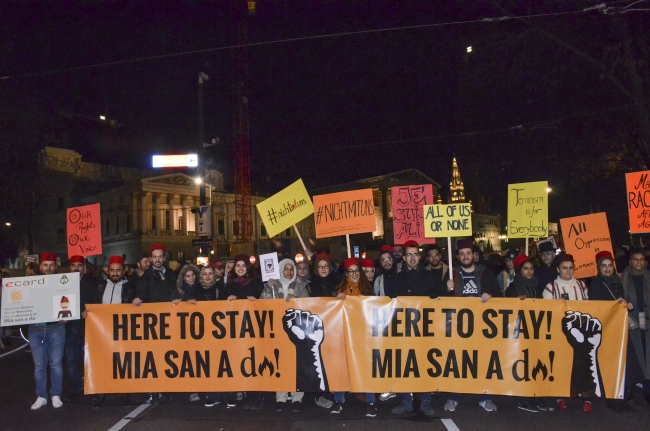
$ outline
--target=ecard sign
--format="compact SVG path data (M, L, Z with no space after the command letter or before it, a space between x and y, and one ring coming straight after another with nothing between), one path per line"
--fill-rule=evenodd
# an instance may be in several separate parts
M278 255L276 251L272 253L264 254L260 254L259 258L262 275L262 281L265 282L271 279L280 280L280 273L278 259Z
M304 185L302 180L300 179L279 192L260 203L255 205L267 231L268 237L273 237L309 216L314 212L314 206Z
M101 220L100 209L100 203L70 208L67 209L67 233L68 257L75 255L80 255L85 257L102 254Z
M427 237L463 237L472 235L471 208L469 203L458 203L460 204L436 205L428 205L424 207L424 221L425 233Z
M316 237L321 238L358 233L371 232L376 230L375 210L372 189L357 190L314 196L314 213Z
M597 267L595 256L598 252L608 251L614 255L607 220L606 213L602 212L601 213L591 214L568 218L560 219L560 223L564 240L565 247L567 254L573 255L575 262L575 269L574 278L580 278L591 277L597 275Z
M431 184L419 185L397 186L391 188L394 241L395 243L402 244L409 240L414 240L420 244L431 243L435 243L435 239L425 236L424 218L422 208L426 205L434 205L432 186Z
M508 185L508 224L507 234L509 238L536 238L548 236L548 185L547 181L512 184Z
M9 326L53 322L61 320L74 320L80 318L79 301L80 296L79 285L79 272L70 273L8 278L2 280L2 310L0 321L2 326Z

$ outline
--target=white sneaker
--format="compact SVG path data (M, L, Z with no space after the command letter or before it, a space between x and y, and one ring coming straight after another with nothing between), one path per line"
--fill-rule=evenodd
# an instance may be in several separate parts
M453 412L456 408L458 404L458 401L452 400L447 400L443 410Z
M386 401L389 399L396 397L396 394L394 393L381 393L379 397L380 401Z
M39 396L35 402L31 407L31 410L37 410L46 405L47 403L47 399Z
M486 401L481 401L480 400L479 405L487 411L489 412L494 411L498 410L497 409L496 405L491 401L493 400L484 400Z
M63 403L60 398L59 396L53 396L52 399L52 405L54 409L63 407Z

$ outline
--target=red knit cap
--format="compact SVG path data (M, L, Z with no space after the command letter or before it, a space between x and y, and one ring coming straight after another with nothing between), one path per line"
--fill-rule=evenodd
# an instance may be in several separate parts
M392 246L386 245L380 247L379 252L380 255L384 253L384 252L388 252L392 254L394 253Z
M117 264L124 265L124 260L122 256L116 255L114 255L109 258L109 265L113 264Z
M70 263L79 263L83 264L85 260L83 256L78 255L74 255L69 258Z
M56 253L48 252L43 252L41 255L41 262L47 261L51 261L55 262L56 260Z
M153 251L159 249L157 250L162 250L164 252L166 251L165 246L161 244L153 244L151 248L152 253Z
M419 246L419 245L416 241L412 240L407 240L409 241L406 241L403 247L405 249L409 247L413 247L418 248Z
M514 268L517 268L524 263L529 260L529 257L524 254L520 254L522 255L517 256L513 261Z
M344 268L346 269L350 267L352 265L359 265L359 259L357 258L352 257L344 260Z
M363 259L362 260L362 268L374 268L374 262L370 259L365 258Z
M613 261L614 260L612 255L611 252L607 251L602 251L598 253L597 253L595 258L596 262L600 261L602 259L607 258L612 260Z

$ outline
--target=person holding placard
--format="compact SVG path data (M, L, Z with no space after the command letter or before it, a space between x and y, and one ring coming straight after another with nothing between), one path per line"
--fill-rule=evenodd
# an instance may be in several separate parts
M362 272L359 258L352 257L345 260L344 263L345 277L340 284L337 291L337 298L345 300L347 296L373 296L373 290L367 278ZM377 413L377 409L375 405L375 393L365 393L367 405L366 417L376 417ZM344 392L334 392L334 404L332 405L330 413L337 414L342 411L342 405L345 401Z
M633 345L634 353L630 370L626 369L626 388L633 388L635 384L643 381L643 391L646 402L650 405L650 286L650 272L647 267L647 262L642 250L635 250L630 253L630 265L623 272L621 278L626 297L633 307L630 317L636 320L638 327L629 331L629 345Z
M66 333L64 320L59 321L42 323L29 325L29 338L34 365L34 375L36 387L37 400L31 405L31 410L37 410L47 404L47 369L49 365L52 402L53 408L60 408L64 405L61 400L63 369L62 365ZM43 275L56 274L56 253L42 252L40 270Z
M375 295L380 296L391 296L391 292L393 291L395 282L395 277L398 272L396 267L394 264L395 261L392 247L384 244L379 251L379 262L381 266L380 275L375 279L374 288Z
M502 296L495 277L492 271L482 266L477 265L474 261L474 255L472 245L472 241L468 239L457 240L457 255L460 265L453 270L453 278L447 282L447 288L449 292L453 292L457 297L479 297L482 302L486 302L494 296ZM480 397L479 405L487 411L496 411L497 407L493 402L490 395L481 394ZM448 395L448 399L444 407L444 411L455 411L461 395L452 393Z

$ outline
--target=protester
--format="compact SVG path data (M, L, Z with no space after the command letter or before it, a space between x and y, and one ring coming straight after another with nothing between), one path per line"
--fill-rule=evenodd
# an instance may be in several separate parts
M647 263L645 257L639 249L630 251L630 259L629 266L622 272L621 281L624 287L625 297L632 306L629 317L635 321L638 327L629 331L629 339L628 346L632 344L634 354L628 356L630 365L626 370L626 386L629 390L626 398L631 398L633 394L632 390L637 383L642 383L644 397L647 403L650 404L650 286L650 272L647 268Z
M500 290L504 296L507 289L510 283L514 280L515 276L515 271L514 260L518 254L517 250L512 249L507 252L505 256L505 262L506 268L498 274L497 278L497 282Z
M425 269L432 272L437 283L444 288L445 288L447 280L449 280L449 266L442 261L442 251L440 246L436 244L431 244L427 246L425 253L426 259Z
M370 259L363 258L361 261L362 263L362 269L366 278L367 278L371 286L373 286L374 282L375 274L375 267L374 262Z
M535 269L535 276L538 281L538 285L537 289L538 293L538 297L542 297L542 294L547 285L553 281L557 276L555 260L557 250L550 241L545 241L540 244L539 249L541 261L541 265Z
M334 297L336 294L340 279L337 273L333 271L331 261L329 255L323 253L316 256L314 262L314 271L309 284L310 296L315 297Z
M31 276L40 275L39 265L35 262L29 262L26 266L26 276Z
M392 244L394 264L393 264L395 267L397 272L401 272L402 271L404 267L403 256L404 253L402 244Z
M513 259L512 265L515 270L515 277L508 286L505 292L505 297L518 298L523 301L528 298L537 298L537 288L538 282L534 275L535 267L531 259L523 253ZM546 412L554 410L544 402L543 398L537 397L519 397L518 409L532 412Z
M442 285L438 283L432 272L428 271L419 265L420 261L419 245L416 241L410 240L404 244L405 269L396 275L396 287L392 292L392 297L407 296L427 296L431 298L436 298L440 296L445 295L446 291ZM395 414L402 414L413 411L413 396L409 392L400 394L401 402L390 411ZM431 392L425 392L420 395L420 411L427 416L435 416L435 412L431 404Z
M234 261L232 260L228 260L230 261L226 262L224 274L224 284L227 284L228 277L234 265Z
M395 288L395 283L394 278L397 273L397 269L394 263L395 261L392 247L386 245L381 247L379 251L380 275L376 277L374 284L374 293L378 296L388 296L393 297L393 291Z
M296 279L308 285L311 279L310 273L310 269L309 264L305 261L301 261L303 262L296 263L296 270L297 274Z
M587 287L583 281L574 278L574 260L572 255L562 252L556 257L555 262L557 266L558 277L546 286L543 293L543 299L588 300ZM590 400L584 400L582 410L586 412L592 412L592 404ZM559 410L565 410L569 407L564 399L558 399L557 403Z
M296 266L291 259L284 259L279 262L280 276L279 280L271 279L265 283L260 299L284 299L288 302L291 298L309 297L306 281L297 279L296 272ZM302 401L304 396L304 392L291 392L292 408L293 413L302 411L303 407ZM289 392L276 392L276 397L275 412L281 412L289 396Z
M460 265L453 270L453 279L447 281L447 288L449 292L454 292L457 297L479 297L482 302L486 302L494 296L501 296L495 276L491 271L482 266L477 265L474 260L474 254L472 248L472 241L467 239L457 240L457 255ZM496 411L497 407L493 402L490 395L481 394L479 398L479 405L487 411ZM448 399L444 407L444 411L455 411L460 398L460 394L449 394Z
M115 255L108 258L108 268L109 278L105 280L99 285L96 299L96 303L103 304L127 304L132 303L135 290L133 286L124 275L124 261L121 256ZM105 403L105 394L97 394L93 396L93 408L99 408ZM122 394L122 404L129 407L132 403L129 394ZM87 315L87 310L83 315L84 319Z
M358 258L349 258L344 261L345 277L341 282L337 291L337 298L345 300L347 296L369 296L373 294L373 290L367 277L361 275L361 271L360 263ZM366 417L377 417L377 409L375 405L375 393L366 393L365 395L367 404ZM330 413L335 414L339 414L342 410L342 405L345 400L343 392L334 392L334 401Z
M620 278L616 272L613 255L608 251L603 251L596 254L595 258L598 272L597 276L593 278L589 287L589 296L590 300L605 300L609 301L614 300L625 305L628 310L633 310L633 304L626 301L625 290ZM626 402L630 397L635 384L628 381L626 384L626 393L624 399L607 400L607 406L617 412L634 411ZM635 359L633 356L633 348L628 341L627 349L626 372L626 377L629 375Z
M262 291L263 287L262 283L257 279L257 274L254 272L250 263L250 258L248 255L241 254L234 256L232 270L227 274L228 278L225 287L227 300L232 301L239 299L246 299L252 301L259 297ZM259 410L263 408L264 404L264 392L247 392L247 399L243 405L243 409Z
M131 283L136 287L139 281L147 270L151 265L151 259L149 254L142 254L136 263L135 269L131 275L127 277Z
M176 282L176 288L172 294L172 302L176 305L181 301L186 301L192 304L196 304L196 298L199 293L200 283L200 270L195 264L187 264L178 272L178 278ZM194 401L198 401L198 398L191 400Z
M52 321L50 322L29 325L29 340L35 367L34 371L37 399L31 406L31 410L37 410L46 405L48 397L47 392L47 370L49 364L50 378L50 394L52 398L52 406L59 409L64 405L61 400L63 373L62 363L63 359L66 333L65 326L65 321ZM41 257L40 272L44 275L56 274L56 253L42 252Z

